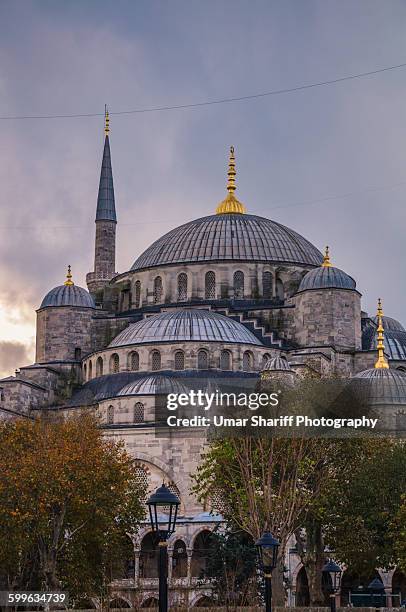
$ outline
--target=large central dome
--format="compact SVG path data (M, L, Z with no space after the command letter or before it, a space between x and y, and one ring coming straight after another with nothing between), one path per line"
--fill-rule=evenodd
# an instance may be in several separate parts
M286 264L296 264L306 266L319 266L323 259L318 249L302 236L291 229L274 221L254 215L225 213L208 216L192 221L172 230L154 242L134 263L131 270L139 270L167 265L211 261L249 261Z

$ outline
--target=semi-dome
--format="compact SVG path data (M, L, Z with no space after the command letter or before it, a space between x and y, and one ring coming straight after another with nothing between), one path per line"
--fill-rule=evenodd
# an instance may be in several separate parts
M214 261L249 261L284 264L296 264L300 266L319 266L322 261L322 256L318 249L302 236L286 226L271 220L254 215L226 213L208 216L189 222L172 230L154 242L134 263L131 270L136 271L148 268L167 265Z
M116 336L109 346L109 348L138 344L186 341L234 343L258 345L262 346L260 340L250 331L240 323L223 315L210 311L198 309L185 309L160 313L131 324Z
M178 394L187 392L188 388L180 382L178 378L166 376L159 374L154 375L148 375L133 381L124 386L118 393L118 396L154 395L174 393Z
M89 292L85 289L74 284L69 265L67 279L64 284L56 287L49 291L43 299L39 308L51 307L74 306L84 308L95 308L95 303Z
M322 266L316 269L309 271L303 278L300 284L297 292L320 289L326 289L335 288L337 289L356 290L356 283L354 279L342 270L332 265L330 261L329 247L326 247L325 254L323 260Z
M399 405L406 406L406 375L402 372L398 370L389 368L372 368L358 373L353 377L357 381L364 381L366 384L362 386L364 399L370 406L388 406Z

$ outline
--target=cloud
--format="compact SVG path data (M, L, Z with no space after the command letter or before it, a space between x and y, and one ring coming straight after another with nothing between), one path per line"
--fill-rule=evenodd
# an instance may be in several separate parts
M17 366L27 365L27 364L32 362L32 358L33 346L28 346L20 342L0 341L0 377L12 375Z

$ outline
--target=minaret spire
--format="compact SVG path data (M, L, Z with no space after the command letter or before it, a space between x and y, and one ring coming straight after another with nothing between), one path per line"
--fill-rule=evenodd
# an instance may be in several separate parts
M95 251L94 271L87 274L87 282L89 290L93 295L98 304L103 303L103 288L115 274L115 254L116 228L117 222L111 157L109 137L110 133L110 119L107 107L105 105L104 122L104 145L99 185L95 220L96 224Z
M71 265L68 265L67 273L65 282L64 283L65 286L73 286L74 284L73 279L72 281Z
M325 249L325 254L324 252L322 267L332 267L331 261L330 259L329 246L326 246Z
M377 346L378 358L375 364L375 368L380 369L388 369L389 365L385 356L384 351L385 348L384 341L383 312L381 299L379 297L378 301L377 316L378 325L377 330Z
M228 169L227 176L228 176L227 187L227 191L228 193L226 197L218 206L216 210L216 214L220 214L233 213L242 214L246 212L245 206L236 198L234 193L236 189L235 180L236 173L235 164L235 153L234 148L232 145L230 149Z

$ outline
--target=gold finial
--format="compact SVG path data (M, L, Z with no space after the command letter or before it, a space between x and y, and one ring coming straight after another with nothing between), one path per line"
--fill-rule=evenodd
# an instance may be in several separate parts
M325 246L325 251L323 259L322 267L332 267L332 265L330 259L329 246Z
M382 318L384 313L383 312L381 299L379 297L378 301L377 316L378 321L377 334L377 346L378 358L375 364L375 368L380 369L388 369L389 365L385 356L384 351L385 348L384 343L384 333L383 320Z
M235 162L234 147L231 145L230 150L228 170L227 177L228 175L227 188L228 194L224 200L219 204L216 210L216 214L236 213L243 214L246 212L245 206L235 197L234 193L236 189L235 180L236 173L235 166Z
M105 107L105 125L104 130L105 136L108 136L109 134L110 129L109 126L109 114L108 109L106 104Z
M66 281L64 283L65 286L73 286L74 284L73 280L72 282L71 266L69 265L68 264L68 269L66 277Z

